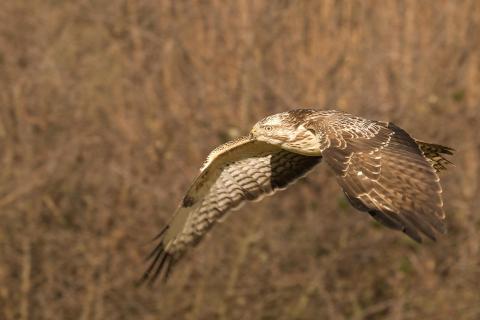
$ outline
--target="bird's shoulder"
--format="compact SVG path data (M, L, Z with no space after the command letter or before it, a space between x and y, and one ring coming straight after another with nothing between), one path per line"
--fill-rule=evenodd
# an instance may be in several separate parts
M323 111L318 111L309 115L305 120L303 125L308 129L314 131L321 142L322 149L333 147L338 147L343 149L348 141L352 141L360 139L366 139L387 138L391 131L388 127L388 123L375 120L368 119L337 110L325 110Z

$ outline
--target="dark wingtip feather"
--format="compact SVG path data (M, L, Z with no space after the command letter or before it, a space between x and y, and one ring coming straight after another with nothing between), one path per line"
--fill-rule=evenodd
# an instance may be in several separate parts
M434 151L445 154L452 155L454 154L452 153L456 151L456 150L452 148L445 146L437 144L430 144L430 145Z
M447 154L449 155L453 155L453 154L456 150L452 148L444 147L444 148L441 153Z
M392 216L382 212L378 210L369 210L368 212L370 215L372 217L378 222L387 227L388 227L392 229L399 230L403 229L401 223L396 220L392 218Z
M148 255L145 259L145 261L147 261L151 259L151 258L155 256L155 255L159 250L163 250L163 243L161 240L156 247L155 245L155 247Z
M446 154L453 155L454 151L455 152L457 151L453 148L447 147L448 146L438 145L439 146L441 150L440 152Z
M160 261L158 265L156 266L155 271L153 275L150 279L149 282L149 286L152 287L160 274L162 270L166 260L169 255L167 252L163 251L158 254L158 258L156 256L156 261ZM158 259L160 258L161 256L161 259Z
M409 227L404 227L402 230L402 232L409 236L410 238L414 240L418 243L422 243L423 241L422 239L417 232L412 229L408 228Z
M173 257L172 255L168 255L166 263L166 267L163 278L163 283L166 283L168 279L170 272L171 268L173 265L174 264Z
M153 259L147 269L142 276L137 282L137 286L140 286L148 282L150 287L154 284L159 275L162 273L162 269L166 266L164 274L164 282L165 282L169 272L173 260L173 256L165 250L165 246L163 240L163 236L168 228L166 225L161 231L153 240L158 240L159 242L146 258L147 261Z
M151 240L154 241L160 239L165 233L169 228L169 225L167 225L162 228L162 230Z

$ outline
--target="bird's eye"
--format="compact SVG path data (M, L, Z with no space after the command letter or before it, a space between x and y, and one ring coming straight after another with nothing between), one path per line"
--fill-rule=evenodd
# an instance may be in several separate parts
M272 131L272 127L270 126L265 126L265 131L269 132Z

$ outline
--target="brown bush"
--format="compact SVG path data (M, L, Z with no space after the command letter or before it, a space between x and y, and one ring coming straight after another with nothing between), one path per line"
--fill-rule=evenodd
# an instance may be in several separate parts
M479 198L480 114L480 2L472 1L161 1L1 1L0 8L0 319L450 319L480 319L480 202ZM259 203L247 205L221 225L179 264L167 284L151 289L134 285L146 266L143 259L153 244L148 240L164 225L210 149L233 136L246 132L260 117L299 106L341 109L370 118L393 121L420 139L456 147L455 166L442 176L449 234L436 243L417 245L399 233L385 229L347 205L330 171L321 165L311 176L284 192Z

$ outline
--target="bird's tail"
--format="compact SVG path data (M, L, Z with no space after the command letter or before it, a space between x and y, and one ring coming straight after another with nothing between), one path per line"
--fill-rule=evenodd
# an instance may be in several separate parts
M454 149L449 147L444 146L437 144L427 143L422 141L416 140L417 144L428 161L434 169L438 172L442 170L446 170L446 166L453 163L446 159L444 155L453 155Z

